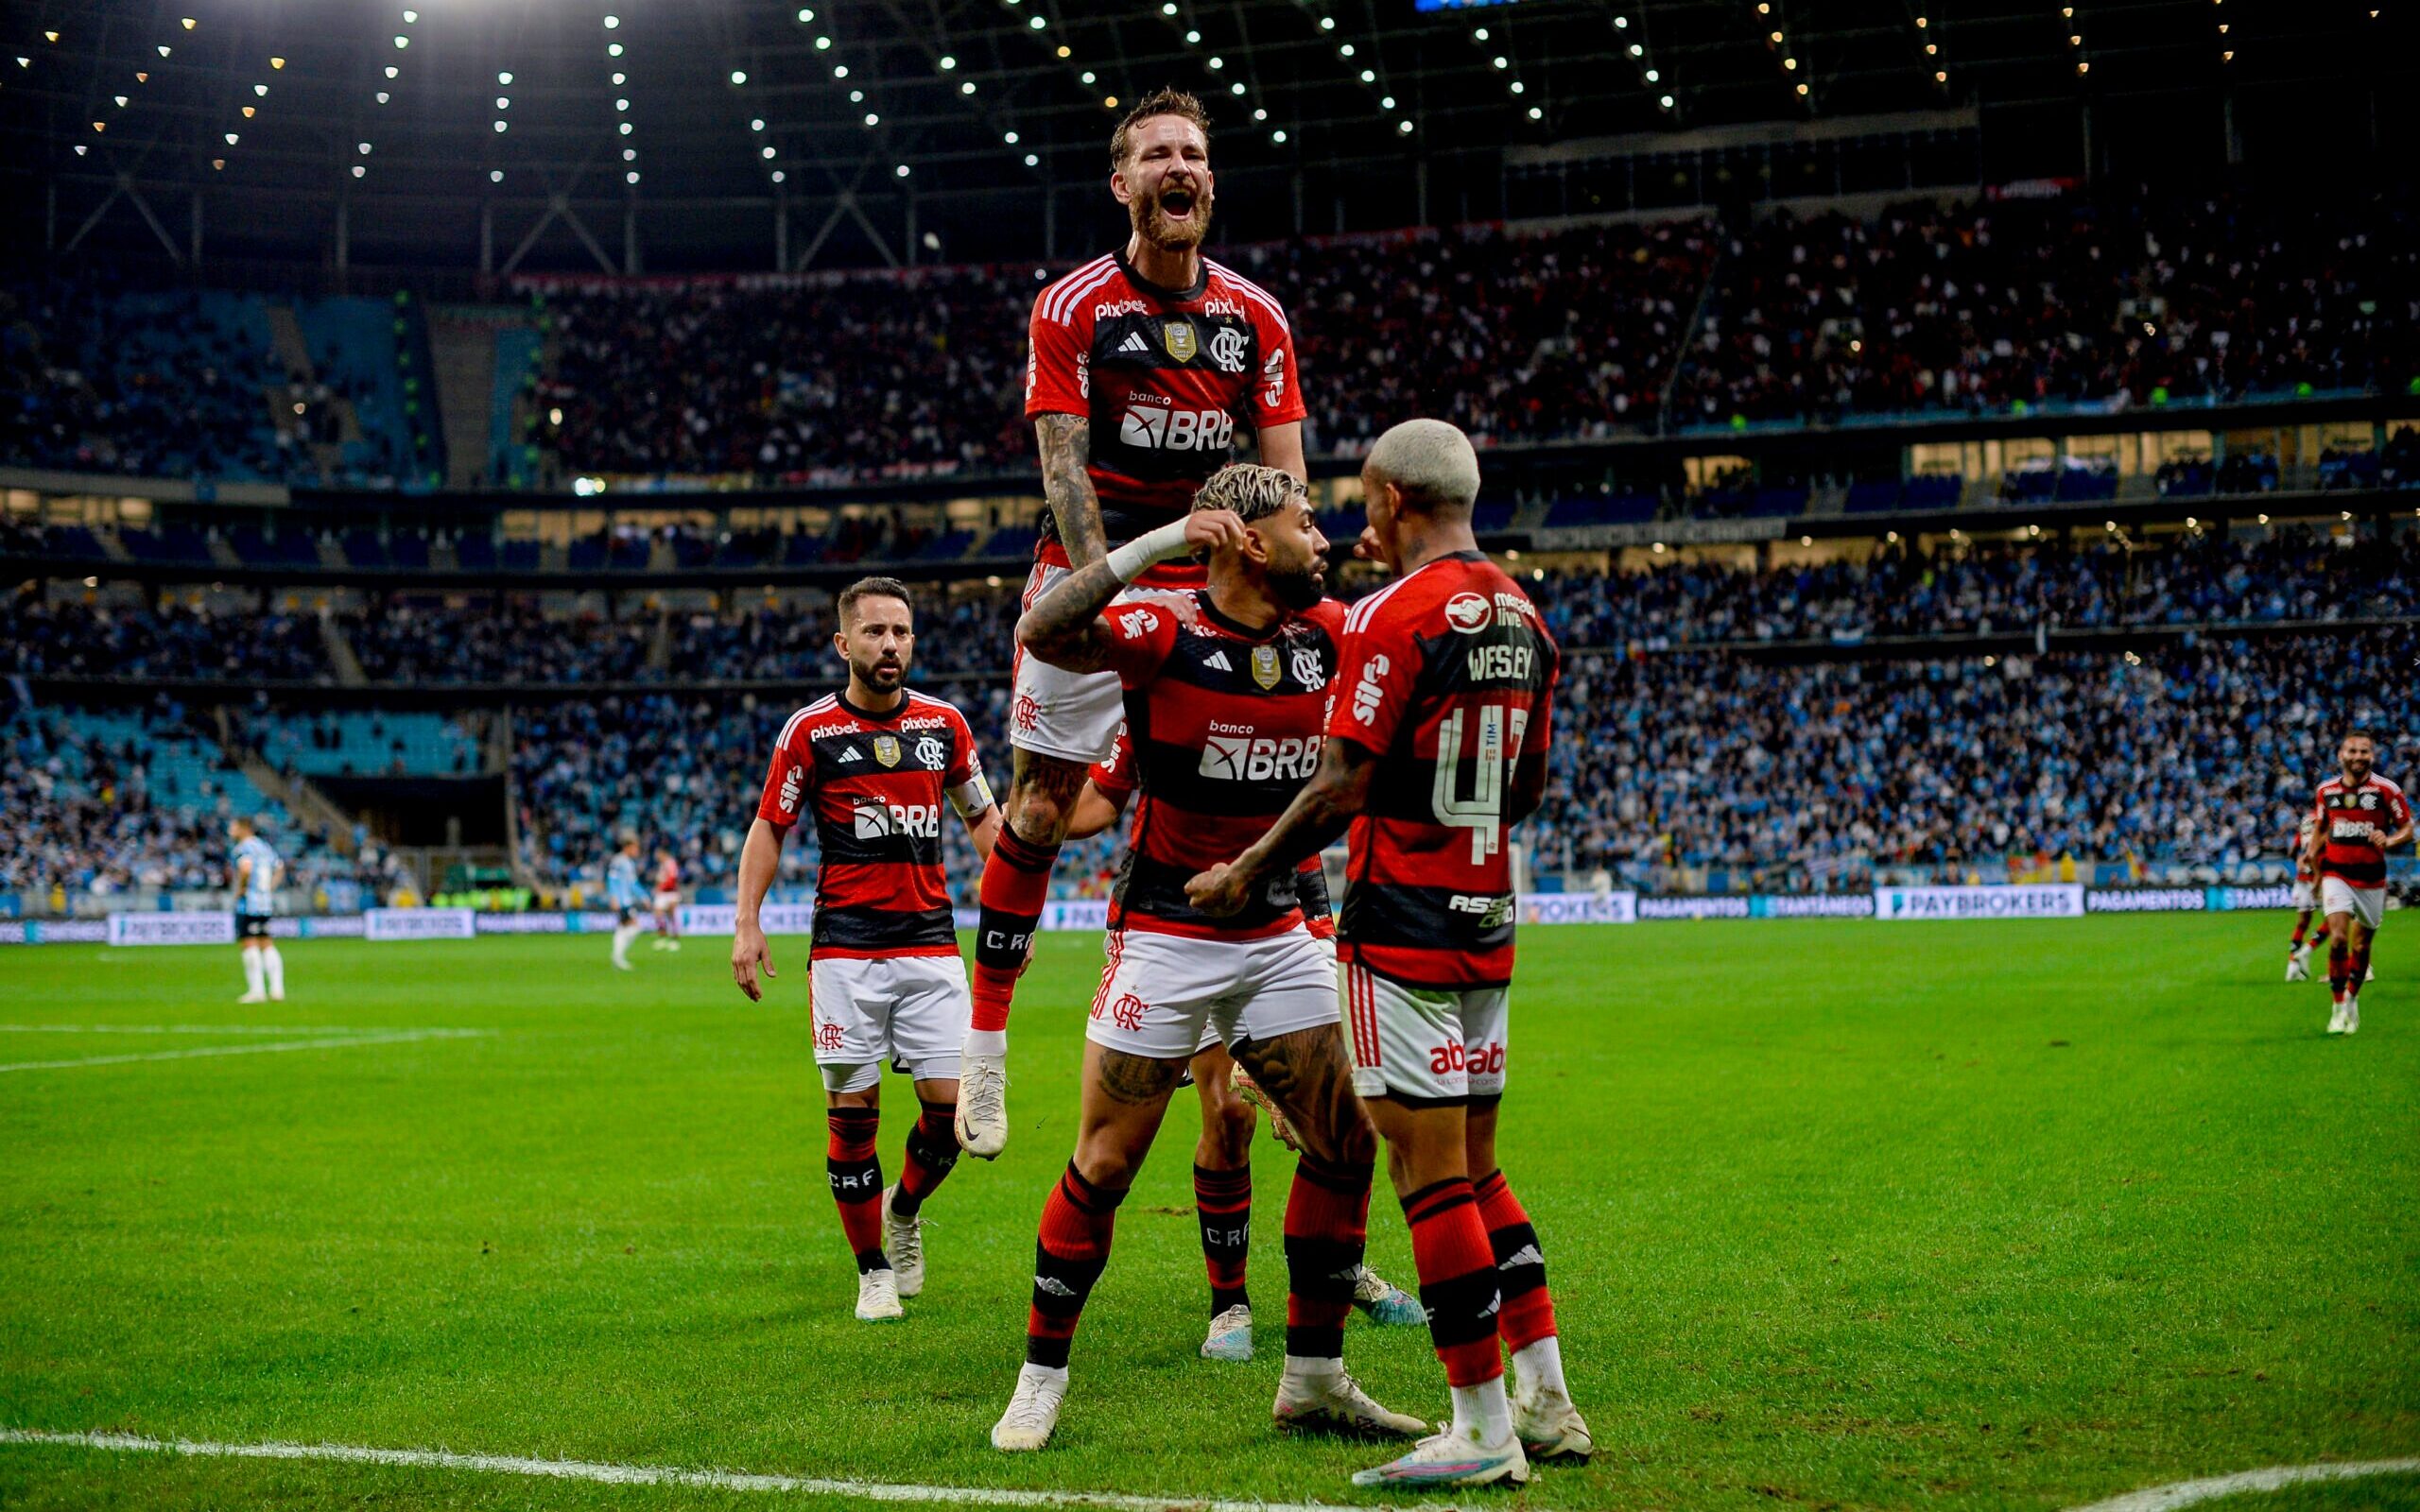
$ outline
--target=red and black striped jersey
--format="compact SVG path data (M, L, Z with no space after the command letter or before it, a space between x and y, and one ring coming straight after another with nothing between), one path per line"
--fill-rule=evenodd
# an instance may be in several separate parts
M911 691L888 713L869 713L836 693L798 711L786 721L772 751L757 816L785 831L811 809L821 850L811 954L838 956L937 955L957 954L952 907L942 866L942 826L944 804L965 816L980 816L992 802L971 730L959 709L943 700Z
M2372 772L2359 784L2348 784L2340 775L2320 784L2312 816L2323 829L2325 843L2319 868L2322 877L2335 877L2357 888L2383 887L2387 877L2385 851L2380 840L2411 822L2411 811L2399 785Z
M1335 932L1332 906L1322 860L1316 855L1305 859L1299 868L1296 885L1297 905L1311 935L1321 938L1333 938ZM1137 786L1131 737L1123 725L1109 755L1089 769L1087 778L1098 791L1122 808Z
M2311 840L2318 824L2316 812L2304 814L2297 826L2292 844L2295 866L2294 877L2297 882L2308 883L2317 881L2316 873L2308 860Z
M1291 332L1283 309L1273 296L1207 257L1192 289L1164 289L1134 273L1120 250L1095 260L1044 288L1030 319L1025 414L1029 421L1053 412L1084 417L1090 421L1089 472L1110 543L1123 542L1186 513L1201 482L1229 460L1236 424L1260 431L1304 419ZM1203 581L1201 568L1183 560L1155 567L1140 580L1146 586L1190 586ZM1053 521L1046 517L1040 555L1047 563L1068 564Z
M661 892L670 892L678 890L680 884L680 874L677 861L667 857L659 864L656 880L656 891Z
M1452 989L1509 983L1513 966L1514 906L1504 816L1521 758L1547 747L1560 652L1527 594L1479 552L1440 558L1354 606L1347 619L1326 734L1357 743L1378 759L1365 812L1353 823L1340 928L1340 953L1377 974L1407 986Z
M1205 916L1188 902L1184 885L1192 876L1248 849L1288 807L1317 764L1327 688L1335 674L1343 606L1327 600L1257 633L1220 614L1204 590L1114 604L1106 615L1112 628L1112 665L1122 680L1132 772L1141 791L1130 824L1130 845L1112 901L1108 927L1224 938L1252 938L1283 932L1302 920L1296 875L1273 879L1234 917Z

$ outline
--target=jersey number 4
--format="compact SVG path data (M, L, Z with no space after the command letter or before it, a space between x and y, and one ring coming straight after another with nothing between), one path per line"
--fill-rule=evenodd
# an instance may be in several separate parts
M1471 831L1471 861L1475 866L1498 852L1502 843L1504 797L1507 774L1517 758L1530 713L1527 708L1489 703L1473 708L1455 707L1440 720L1432 799L1433 812L1440 824ZM1460 773L1465 747L1466 714L1476 715L1476 745L1472 787L1468 797L1461 794Z

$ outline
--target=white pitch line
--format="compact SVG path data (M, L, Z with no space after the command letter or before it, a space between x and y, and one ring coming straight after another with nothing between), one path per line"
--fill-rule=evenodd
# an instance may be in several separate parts
M122 1434L0 1429L0 1444L61 1445L103 1450L166 1452L198 1457L334 1462L406 1468L450 1469L616 1485L667 1486L722 1490L828 1495L870 1502L1031 1508L1100 1508L1115 1512L1334 1512L1356 1503L1289 1503L1194 1497L1157 1497L1114 1492L1059 1491L896 1484L432 1451L280 1442L241 1444L149 1437ZM1422 1502L1418 1512L1471 1512L1452 1504ZM1375 1507L1367 1512L1398 1512L1394 1508Z
M398 1032L384 1026L316 1025L275 1025L182 1023L163 1025L113 1024L0 1024L0 1033L96 1034L316 1035L345 1035Z
M2166 1512L2240 1493L2274 1491L2292 1485L2350 1479L2387 1474L2420 1473L2420 1457L2359 1462L2323 1463L2292 1467L2273 1467L2146 1488L2074 1509L2070 1512Z
M62 1069L254 1054L332 1049L441 1039L459 1039L490 1035L495 1031L482 1029L429 1028L360 1035L328 1036L298 1040L201 1047L182 1050L0 1064L0 1073Z

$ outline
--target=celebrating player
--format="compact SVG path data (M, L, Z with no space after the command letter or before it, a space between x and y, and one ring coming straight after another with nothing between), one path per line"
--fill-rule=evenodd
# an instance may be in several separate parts
M759 917L786 834L806 808L812 811L821 851L808 972L815 1056L826 1091L828 1181L860 1277L856 1316L869 1323L897 1319L925 1284L920 1209L954 1166L959 1150L952 1130L969 999L942 865L942 813L944 800L965 824L978 851L989 854L1001 825L967 721L953 704L904 688L913 651L912 606L906 586L890 577L864 577L838 595L837 646L849 665L847 687L793 713L779 735L740 862L732 966L737 986L752 1001L761 1000L760 976L776 976ZM908 1135L900 1182L884 1188L877 1149L880 1066L887 1060L912 1076L922 1114Z
M1200 252L1215 203L1204 111L1192 95L1163 90L1142 100L1118 125L1110 142L1111 189L1133 227L1127 245L1044 288L1032 313L1025 412L1036 429L1048 511L1025 600L1028 607L1076 569L1101 561L1109 548L1183 516L1201 482L1227 459L1235 420L1242 417L1257 433L1260 461L1304 477L1301 402L1289 327L1276 300ZM1108 753L1121 716L1116 677L1056 667L1020 650L1016 658L1006 831L983 871L974 978L974 1025L966 1045L959 1135L968 1151L994 1158L1005 1143L1006 1029L1015 980L1028 954L1069 816L1088 765ZM1185 589L1201 583L1199 568L1170 560L1137 577L1139 587Z
M678 952L681 948L681 933L679 918L680 889L680 873L677 860L669 850L659 848L656 853L657 872L655 888L650 903L657 937L652 943L655 950Z
M1470 523L1479 469L1467 438L1445 422L1419 419L1390 429L1373 446L1361 473L1370 524L1362 546L1403 576L1350 611L1319 769L1274 826L1230 865L1216 865L1187 884L1187 897L1206 913L1231 914L1351 826L1350 855L1339 941L1355 1085L1390 1148L1390 1170L1410 1227L1422 1297L1453 1397L1452 1424L1392 1463L1355 1474L1356 1485L1455 1486L1527 1481L1529 1457L1586 1457L1594 1446L1567 1394L1538 1238L1495 1161L1495 1130L1504 1080L1513 922L1506 833L1541 803L1559 652L1526 594L1478 550ZM1508 1401L1498 1339L1512 1351L1519 1394Z
M2304 856L2319 872L2321 902L2330 940L2329 979L2334 1007L2325 1032L2350 1035L2359 1029L2359 993L2367 974L2372 938L2382 919L2386 870L2385 852L2411 838L2414 817L2399 785L2374 773L2375 745L2368 731L2357 729L2346 732L2339 750L2340 774L2320 784L2312 817L2316 824Z
M618 850L609 862L607 869L608 904L615 912L616 919L612 938L612 962L616 970L629 971L633 969L627 955L629 945L642 930L637 919L643 903L637 871L641 846L637 833L626 830L620 834Z
M1017 627L1022 647L1058 666L1117 676L1143 789L1130 853L1111 905L1106 965L1087 1032L1076 1151L1043 1209L1025 1366L992 1440L1002 1451L1038 1450L1051 1438L1067 1384L1069 1348L1086 1300L1108 1259L1116 1211L1153 1140L1168 1099L1210 1027L1289 1116L1302 1152L1285 1217L1289 1295L1286 1363L1271 1415L1280 1426L1410 1435L1424 1425L1373 1402L1342 1369L1342 1329L1363 1252L1375 1139L1350 1086L1328 954L1305 926L1290 868L1215 919L1187 904L1182 885L1200 867L1260 830L1285 804L1315 762L1341 608L1322 598L1324 549L1299 479L1280 469L1246 465L1222 469L1202 487L1186 520L1158 526L1072 575L1031 605ZM1198 548L1213 550L1206 591L1116 604L1121 590L1150 566Z
M1260 1108L1269 1111L1272 1133L1290 1149L1298 1143L1281 1106L1260 1090L1207 1025L1202 1043L1186 1071L1201 1098L1202 1125L1193 1161L1196 1209L1210 1286L1212 1321L1201 1352L1206 1358L1237 1361L1253 1358L1252 1313L1246 1278L1253 1194L1249 1153ZM1073 811L1067 839L1080 840L1102 833L1119 820L1139 782L1130 734L1122 729L1111 755L1093 766ZM1425 1323L1426 1314L1414 1299L1363 1263L1356 1274L1353 1304L1378 1324L1397 1327ZM1314 857L1298 872L1296 892L1306 928L1333 961L1334 925L1323 871Z
M2308 929L2318 906L2317 879L2311 856L2317 823L2315 814L2307 812L2298 822L2293 847L2295 869L2290 901L2298 912L2290 940L2285 980L2290 983L2309 980L2308 965L2310 948L2307 940Z
M237 1001L247 1004L285 1000L282 956L269 932L276 894L285 868L282 861L250 818L238 817L231 821L233 885L236 930L248 989Z

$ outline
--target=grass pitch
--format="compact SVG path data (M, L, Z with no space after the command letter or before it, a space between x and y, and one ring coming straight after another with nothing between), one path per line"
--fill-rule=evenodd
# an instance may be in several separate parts
M0 1074L0 1426L233 1441L298 1440L943 1485L1345 1502L1368 1446L1277 1440L1265 1420L1282 1345L1284 1151L1259 1147L1253 1280L1263 1357L1243 1366L1196 1358L1208 1301L1189 1207L1190 1105L1175 1107L1080 1334L1059 1444L1040 1456L998 1456L985 1439L1019 1363L1036 1213L1072 1140L1073 1076L1098 939L1046 936L1014 1025L1010 1152L994 1166L965 1160L928 1209L931 1283L902 1326L865 1328L822 1175L823 1120L807 1048L804 941L773 942L782 975L762 1007L737 996L717 939L612 973L601 937L400 945L286 943L289 1003L241 1008L234 951L40 948L0 954L0 1018L17 1025L210 1026L180 1034L0 1033L0 1063L236 1047L247 1052ZM1525 935L1503 1142L1506 1165L1544 1237L1573 1384L1601 1448L1589 1468L1546 1470L1506 1507L2064 1506L2141 1486L2268 1465L2420 1454L2420 973L2391 919L2358 1038L2324 1039L2325 988L2280 984L2281 915L1904 926L1828 920L1537 929ZM0 1444L0 1505L762 1506L762 1495L502 1479L453 1471L222 1461ZM1424 1333L1355 1322L1348 1361L1381 1400L1436 1416L1445 1396ZM2266 1509L2420 1504L2420 1476L2231 1501ZM1372 1213L1373 1263L1413 1280L1402 1219L1382 1190ZM890 1080L881 1156L895 1173L913 1096ZM231 1026L350 1030L298 1051ZM376 1040L367 1030L491 1030L475 1037Z

